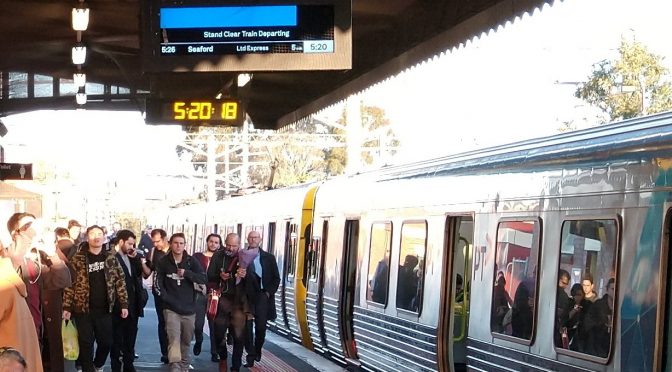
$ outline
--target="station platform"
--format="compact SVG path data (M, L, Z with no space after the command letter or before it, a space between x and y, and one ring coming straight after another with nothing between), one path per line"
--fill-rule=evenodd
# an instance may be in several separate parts
M272 332L268 330L261 361L255 363L254 367L250 368L241 367L241 371L258 372L341 372L345 369L302 347L302 346ZM157 320L152 296L150 294L148 303L145 309L145 316L140 318L138 334L136 345L136 353L139 357L135 360L135 367L138 372L147 371L170 371L169 365L160 362L161 355L158 341L157 328ZM191 371L218 371L218 363L211 361L209 336L206 322L201 354L197 356L191 355ZM74 362L67 362L66 371L75 372ZM105 372L111 371L109 357L104 368ZM229 357L233 346L229 346ZM241 361L245 362L245 352Z

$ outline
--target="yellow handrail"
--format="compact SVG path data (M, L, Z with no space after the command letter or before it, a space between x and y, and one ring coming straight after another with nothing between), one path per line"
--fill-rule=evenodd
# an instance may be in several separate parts
M456 303L454 304L455 313L461 315L460 334L456 337L454 337L454 342L458 342L463 341L466 335L467 323L467 314L469 302L469 287L467 284L467 280L470 276L469 271L469 259L470 253L469 248L469 244L468 240L461 236L458 240L464 242L465 246L465 250L463 285L463 301L461 305Z

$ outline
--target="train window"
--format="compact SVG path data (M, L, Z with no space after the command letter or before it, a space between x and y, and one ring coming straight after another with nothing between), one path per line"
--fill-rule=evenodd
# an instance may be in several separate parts
M270 222L268 226L268 240L266 243L266 248L269 253L274 254L275 254L275 238L276 226L275 222Z
M541 231L539 218L532 220L512 220L500 222L497 231L495 259L495 278L491 310L491 328L492 332L513 337L531 342L536 316L536 304L537 270Z
M368 274L368 279L367 300L377 303L385 305L387 304L389 277L390 255L392 239L392 222L379 222L373 223L371 228L370 247Z
M317 280L317 272L318 272L317 268L319 255L321 251L322 247L322 239L318 236L314 236L308 250L309 260L309 264L308 268L310 272L309 271L309 276L311 280Z
M556 310L554 332L554 344L558 351L568 350L601 358L607 358L611 348L616 280L618 223L615 219L606 219L602 220L565 220L562 227L556 301Z
M289 227L289 231L287 243L287 274L290 276L294 276L296 267L296 259L298 239L297 232L298 227L297 224L290 224Z
M424 271L427 236L427 223L423 221L421 222L406 222L402 224L401 233L401 243L399 259L400 264L398 270L396 304L397 308L420 313L422 308L423 291L424 283Z

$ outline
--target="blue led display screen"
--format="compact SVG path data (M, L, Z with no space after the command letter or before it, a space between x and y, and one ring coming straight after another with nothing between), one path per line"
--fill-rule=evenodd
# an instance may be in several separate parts
M166 5L159 8L160 42L160 56L206 56L281 53L335 53L334 33L334 7L329 5L253 5L223 6L186 6Z

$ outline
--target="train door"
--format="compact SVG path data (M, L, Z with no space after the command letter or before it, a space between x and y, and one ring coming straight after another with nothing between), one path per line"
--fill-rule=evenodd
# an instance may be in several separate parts
M308 324L313 342L314 351L324 354L327 349L327 337L325 332L324 311L324 263L327 244L329 224L329 220L322 220L321 234L319 227L319 220L315 220L315 229L309 249L307 268L308 268L307 297L306 303L307 309Z
M437 347L439 354L439 371L466 371L466 356L469 310L469 291L471 263L471 251L473 239L473 218L469 216L449 216L446 221L445 230L445 248L443 280L442 297L440 308L439 329L437 341Z
M287 220L285 228L285 242L283 260L284 265L282 278L281 279L283 291L281 300L282 306L282 313L284 320L284 326L289 333L296 330L293 313L294 293L293 283L294 279L294 262L297 240L296 231L297 225Z
M672 269L672 213L672 209L667 211L664 224L664 234L662 244L661 260L666 267L661 267L661 273L666 273L661 283L661 291L665 296L664 301L658 301L664 304L663 310L658 314L662 314L663 327L658 327L658 335L657 339L662 339L661 349L656 351L656 362L660 361L659 367L654 370L672 372ZM662 337L659 333L662 332ZM656 343L657 348L659 343Z
M295 293L295 315L299 328L302 345L310 350L314 349L308 324L306 303L307 297L307 280L310 269L308 260L310 256L309 252L312 239L312 226L315 198L318 187L314 186L309 189L306 194L303 201L299 235L299 243L297 247L296 260L296 269L294 285Z
M348 364L358 365L357 356L357 351L354 336L354 326L353 317L357 272L357 263L359 232L359 220L346 220L343 253L343 262L341 276L341 285L339 299L339 321L342 344L344 355Z

